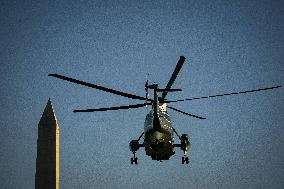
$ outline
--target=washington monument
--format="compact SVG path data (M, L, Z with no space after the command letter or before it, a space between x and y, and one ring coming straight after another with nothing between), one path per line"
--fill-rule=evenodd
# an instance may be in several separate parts
M49 99L43 113L38 126L37 154L36 163L35 185L35 189L59 189L59 127L57 119L50 99Z

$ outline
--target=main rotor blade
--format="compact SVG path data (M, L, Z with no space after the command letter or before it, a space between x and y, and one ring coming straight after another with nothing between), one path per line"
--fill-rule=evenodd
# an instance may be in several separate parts
M169 106L166 107L170 109L171 109L180 113L190 116L200 119L207 119L205 118L191 114L177 109Z
M180 58L175 68L174 72L173 72L171 77L167 84L166 88L164 88L169 90L173 84L176 78L182 67L184 63L186 58L184 56L180 56ZM168 92L166 89L162 94L162 97L161 98L163 102L166 96L167 96Z
M129 98L141 100L146 100L146 98L144 97L138 96L136 95L123 92L109 88L94 84L89 83L75 79L61 75L57 74L50 74L47 76L51 76L64 80L74 83L78 84L92 88L93 88L107 92L118 95Z
M263 88L251 90L246 91L236 92L221 94L214 95L201 97L197 97L185 99L178 100L168 101L164 101L167 103L178 102L187 101L196 100L203 99L212 98L226 96L241 94L248 93L257 92L259 91L270 90L282 87L280 86L275 86L273 87Z
M123 106L113 107L105 108L91 109L75 110L72 112L94 112L103 111L114 110L127 109L138 108L146 106L146 103L144 103L142 104L129 105ZM153 103L147 103L147 105L151 105Z

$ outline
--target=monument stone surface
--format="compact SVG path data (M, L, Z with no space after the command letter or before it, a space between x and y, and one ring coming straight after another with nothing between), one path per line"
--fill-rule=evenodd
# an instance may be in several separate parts
M37 154L36 163L35 185L35 189L59 189L59 127L57 119L50 99L49 99L43 113L38 126Z

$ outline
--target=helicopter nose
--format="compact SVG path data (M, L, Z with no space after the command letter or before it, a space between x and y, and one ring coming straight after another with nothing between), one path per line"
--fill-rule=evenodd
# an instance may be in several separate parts
M156 151L160 151L161 147L162 149L165 143L158 140L155 140L151 145L152 149Z

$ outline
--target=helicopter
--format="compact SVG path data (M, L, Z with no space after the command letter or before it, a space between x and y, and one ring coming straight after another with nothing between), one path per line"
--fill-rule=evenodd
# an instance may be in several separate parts
M279 88L282 86L276 86L251 90L206 96L171 101L166 99L167 94L172 92L183 91L180 89L174 89L172 86L184 63L186 58L181 56L165 88L160 88L156 82L150 85L148 79L145 84L145 97L140 96L105 87L100 85L90 83L72 78L57 74L51 74L47 75L70 82L92 88L129 98L144 101L144 103L105 108L87 109L77 109L72 112L93 112L139 108L144 107L151 106L151 110L146 116L144 124L144 130L138 138L130 141L129 148L133 155L130 160L131 164L138 164L138 158L135 153L141 148L145 148L146 155L150 156L152 160L156 160L161 162L164 160L169 160L175 153L174 149L179 148L183 151L182 164L189 164L189 160L188 153L191 143L190 143L188 134L179 135L173 126L169 115L167 109L170 109L183 114L199 119L206 119L206 118L199 116L180 110L168 105L170 103L218 97L241 94L249 93ZM153 91L153 99L149 98L149 89ZM180 143L175 143L174 134L178 137ZM140 142L143 136L144 141ZM162 92L161 96L157 95Z

